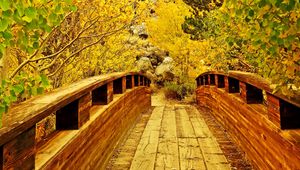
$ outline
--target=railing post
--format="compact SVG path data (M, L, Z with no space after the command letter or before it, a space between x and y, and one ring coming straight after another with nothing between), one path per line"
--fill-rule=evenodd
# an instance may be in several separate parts
M2 146L0 150L1 150L1 163L2 167L0 167L0 169L2 168L3 170L10 169L35 169L35 154L36 150L35 141L35 126L33 126L26 131L20 134L16 137L7 143Z
M268 111L268 116L269 118L274 124L282 129L299 129L300 127L300 117L299 112L300 114L300 108L294 105L283 100L278 98L275 96L271 94L267 93Z
M78 115L79 119L79 128L84 125L84 123L88 121L90 118L90 111L89 113L91 106L92 108L92 95L90 91L89 93L88 93L80 98L79 101L79 111Z
M88 121L90 117L90 115L89 111L92 106L92 94L93 93L89 92L88 93L84 95L78 99L73 101L57 111L56 114L56 129L59 130L63 130L65 129L70 130L79 129L82 125L83 127L84 123Z
M209 76L207 75L202 76L204 77L204 85L209 85Z
M114 94L121 94L125 92L126 88L126 77L122 77L120 78L119 78L113 81L113 90Z
M268 117L270 121L274 123L277 127L280 127L280 99L276 97L271 94L267 93L267 103Z
M133 75L131 75L132 87L133 89L135 86L135 76Z
M111 102L112 100L113 102L113 81L112 81L108 83L107 86L107 104Z
M132 75L127 75L126 78L126 89L129 89L133 88L134 82L132 80Z
M139 82L140 80L139 75L134 75L134 86L139 86Z
M126 82L127 84L126 80L126 76L122 77L122 93L126 92L126 84L127 86Z
M97 88L92 91L92 105L105 105L109 103L113 100L113 82L108 82L108 83L101 86Z
M216 85L215 80L215 76L216 75L213 74L209 75L209 79L210 85Z
M255 87L249 84L243 82L239 82L240 90L240 94L242 99L248 104L258 104L263 102L263 97L262 90Z
M225 79L225 88L226 92L231 93L239 93L239 81L233 78L226 76Z
M215 75L216 82L216 86L219 88L224 88L225 86L225 80L223 75Z
M143 86L143 82L144 78L143 76L139 76L140 80L139 81L139 86Z

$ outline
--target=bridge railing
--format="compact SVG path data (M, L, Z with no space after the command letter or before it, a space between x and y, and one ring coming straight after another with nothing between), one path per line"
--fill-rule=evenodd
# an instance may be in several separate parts
M256 74L236 71L230 71L227 73L218 72L210 71L212 72L207 72L200 75L196 78L197 86L208 85L213 85L219 88L224 88L226 92L231 93L238 93L243 101L248 104L261 104L266 101L268 112L268 117L274 124L282 129L295 129L300 128L300 99L291 99L281 94L277 93L273 94L268 81L257 75Z
M133 89L138 86L143 87L149 87L151 82L147 76L143 74L135 72L124 72L120 73L115 73L97 76L82 80L65 87L60 88L40 96L35 97L19 104L15 107L8 110L10 111L2 116L3 126L0 130L0 169L35 169L36 155L38 149L36 139L36 124L43 120L45 118L54 113L56 118L55 123L56 131L73 130L77 130L84 126L90 120L90 110L93 106L100 105L106 105L113 101L114 94L122 94L128 89Z
M236 71L231 71L227 73L217 72L212 71L201 74L196 78L197 86L196 92L198 105L202 108L207 108L225 128L229 133L235 142L246 154L246 155L258 169L300 169L300 98L290 98L278 93L272 93L269 82L256 74Z

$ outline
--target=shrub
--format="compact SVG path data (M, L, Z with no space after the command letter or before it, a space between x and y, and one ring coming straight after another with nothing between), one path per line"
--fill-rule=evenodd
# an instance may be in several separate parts
M172 82L165 82L164 85L164 93L166 98L176 99L181 100L185 98L187 96L193 93L195 89L195 83L189 82L191 81L186 81L182 83L176 82L170 81Z

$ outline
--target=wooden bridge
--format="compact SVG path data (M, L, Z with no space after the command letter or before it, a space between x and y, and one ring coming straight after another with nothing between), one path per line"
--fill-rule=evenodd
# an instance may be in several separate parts
M221 73L217 72L209 72L202 74L196 79L197 85L196 93L198 109L194 106L170 103L166 101L157 102L151 98L150 79L144 74L133 72L127 73L116 73L89 78L26 101L10 109L8 113L3 116L3 126L0 130L0 169L133 169L230 169L231 165L218 143L215 137L211 132L201 114L202 110L211 113L226 129L236 144L245 154L252 164L254 169L300 169L300 105L299 99L289 99L279 94L272 94L268 83L263 79L253 74L240 72ZM55 116L55 130L42 140L37 140L37 125L50 116ZM117 146L119 150L117 158L115 155Z

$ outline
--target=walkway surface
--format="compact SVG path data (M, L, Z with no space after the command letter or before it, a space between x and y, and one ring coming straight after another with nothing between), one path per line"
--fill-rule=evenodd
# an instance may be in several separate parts
M144 113L125 139L116 150L114 155L108 164L107 169L119 170L123 169L140 170L167 169L173 170L186 169L204 170L206 169L213 170L224 170L231 169L229 164L216 139L206 124L204 119L196 108L190 105L182 105L165 101L161 92L152 97L152 103L153 109L147 113Z

